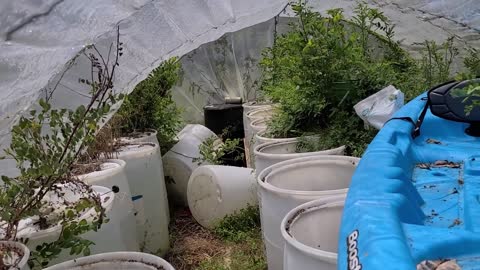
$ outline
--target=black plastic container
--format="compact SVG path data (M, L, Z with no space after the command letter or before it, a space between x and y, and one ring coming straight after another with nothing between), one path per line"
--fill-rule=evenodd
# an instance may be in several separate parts
M244 129L243 124L243 109L242 104L222 104L218 105L208 105L204 107L204 114L205 126L218 135L222 135L224 139L240 139L241 141L239 147L243 148ZM242 167L246 166L245 159L235 161L236 157L232 155L228 155L224 157L224 161L229 165Z

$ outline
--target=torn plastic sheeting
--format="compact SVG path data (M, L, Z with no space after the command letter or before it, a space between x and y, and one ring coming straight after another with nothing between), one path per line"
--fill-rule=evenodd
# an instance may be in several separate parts
M130 92L138 82L145 78L149 72L163 61L173 56L181 56L203 44L217 39L226 32L232 32L268 20L280 12L286 4L285 0L263 0L229 1L215 0L191 1L187 0L149 1L115 1L111 0L93 1L81 1L65 0L60 2L44 1L37 11L38 1L25 0L11 3L3 3L0 22L5 23L5 31L0 33L5 37L10 29L15 29L19 23L23 26L7 36L11 39L0 43L1 58L0 63L0 148L5 148L10 143L8 133L13 123L34 104L41 95L53 87L63 74L62 82L58 86L52 98L52 106L73 108L86 102L89 88L83 88L78 84L78 80L84 70L89 70L84 59L75 64L64 74L67 63L81 51L84 45L95 44L102 54L106 54L110 45L116 38L116 24L120 26L121 40L124 44L124 53L114 83L116 89L126 93ZM51 5L56 5L44 15L35 16L47 12ZM28 22L31 17L36 18Z

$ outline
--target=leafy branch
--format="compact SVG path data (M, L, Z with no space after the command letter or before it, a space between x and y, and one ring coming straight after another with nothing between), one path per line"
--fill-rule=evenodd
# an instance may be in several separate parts
M6 154L15 160L20 173L18 177L1 176L3 182L0 186L0 212L3 240L17 240L20 221L26 218L32 218L36 223L26 226L36 226L40 229L61 225L61 231L59 239L51 243L44 243L36 248L31 257L30 264L38 266L45 266L49 260L58 256L62 249L69 248L71 254L88 253L92 242L81 238L80 235L90 230L97 230L104 221L105 214L99 196L85 183L76 179L72 170L81 153L94 142L96 133L101 122L105 122L107 116L111 111L111 106L124 97L114 93L113 84L115 71L122 53L122 44L119 40L119 30L117 27L117 40L111 46L106 60L94 45L86 47L82 54L90 62L91 78L79 78L79 83L90 87L90 100L86 106L82 105L74 110L53 108L49 102L43 99L39 100L39 110L32 110L28 116L23 116L12 129L12 141L10 147L5 150ZM77 219L86 209L95 209L97 216L90 221ZM81 195L78 200L70 201L65 194L69 192ZM111 49L114 48L114 57L110 60ZM57 198L54 204L50 198ZM29 239L21 239L27 243Z

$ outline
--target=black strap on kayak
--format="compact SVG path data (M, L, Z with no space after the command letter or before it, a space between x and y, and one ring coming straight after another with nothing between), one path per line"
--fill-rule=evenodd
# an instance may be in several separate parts
M428 97L425 105L417 121L414 125L414 128L411 134L412 138L414 139L420 135L420 128L422 124L426 114L430 104Z
M420 134L420 127L422 124L429 106L430 104L428 100L428 98L426 98L426 103L417 121L416 122L410 117L394 117L388 120L385 124L392 120L402 120L411 123L414 127L414 128L411 134L413 139L419 136Z
M425 106L424 107L415 124L414 123L414 128L411 134L412 138L414 138L414 139L420 135L420 128L424 120L426 114L431 103L429 97L430 92L438 88L446 85L456 81L452 80L454 81L449 81L436 86L427 91L427 97L422 98L422 100L426 100Z
M401 120L411 123L415 128L416 124L415 121L410 117L393 117L386 121L384 125L386 125L389 121L394 120Z

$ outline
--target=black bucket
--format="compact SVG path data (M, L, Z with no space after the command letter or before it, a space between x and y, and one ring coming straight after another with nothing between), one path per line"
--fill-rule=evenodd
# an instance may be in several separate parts
M243 116L243 109L242 104L222 104L218 105L208 105L204 107L204 114L205 126L218 135L222 135L224 139L240 139L241 141L239 145L243 150L244 145L243 142L244 137ZM231 155L226 155L224 158L224 162L228 165L242 167L246 167L245 158L242 160L236 160L237 158L235 154Z

